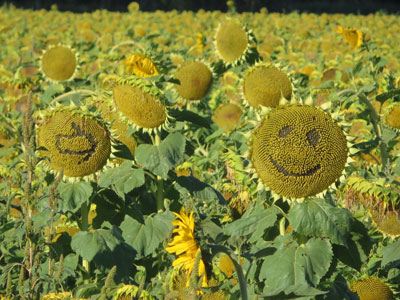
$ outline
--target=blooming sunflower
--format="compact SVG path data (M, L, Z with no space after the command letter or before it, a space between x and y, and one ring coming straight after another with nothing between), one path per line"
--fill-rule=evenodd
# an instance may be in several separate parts
M337 30L335 31L339 34L343 35L346 40L350 45L352 48L353 49L360 47L363 41L362 33L358 30L354 29L343 29L343 27L342 26L338 26Z
M178 267L188 271L188 279L186 285L189 286L189 279L193 270L196 259L197 254L201 251L199 247L196 242L194 234L194 220L193 211L189 213L182 207L179 213L180 214L174 213L178 220L172 220L173 225L177 226L172 232L177 234L174 236L173 240L165 250L170 253L174 253L179 257L173 261L173 267ZM198 270L198 274L202 279L202 285L203 287L207 286L207 278L205 270L205 266L204 261L200 259Z
M148 77L155 76L159 74L157 69L153 61L145 55L135 53L137 54L132 54L127 57L122 64L126 66L126 72L129 74L134 73L136 76L141 77Z

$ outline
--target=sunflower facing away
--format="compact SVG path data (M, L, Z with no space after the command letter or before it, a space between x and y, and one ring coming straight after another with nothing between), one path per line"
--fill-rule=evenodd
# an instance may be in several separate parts
M155 65L151 59L144 55L140 54L132 54L125 59L123 63L124 64L126 68L126 72L129 74L134 73L136 76L141 77L148 77L155 76L159 74L157 69Z
M200 249L196 242L194 234L194 219L193 212L185 212L185 209L182 207L179 214L174 213L178 219L172 221L173 225L177 226L172 232L177 234L174 236L173 240L165 250L170 253L174 253L179 257L173 261L173 267L178 267L188 271L188 279L186 285L189 286L189 279L191 275L196 260L196 256ZM200 259L198 270L198 275L202 277L202 286L207 286L207 279L205 269L205 265L202 259Z
M335 31L339 34L343 35L346 40L350 45L352 48L353 49L360 47L363 41L362 33L358 30L354 29L343 29L343 27L342 26L338 26L337 30Z

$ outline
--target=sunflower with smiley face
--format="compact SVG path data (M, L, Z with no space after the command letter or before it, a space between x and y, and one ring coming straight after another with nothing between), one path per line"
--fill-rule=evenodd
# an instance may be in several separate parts
M347 161L349 151L346 136L342 130L329 114L314 106L300 105L288 105L277 107L269 112L254 133L251 148L251 159L258 176L267 187L278 195L289 198L302 198L318 194L324 191L342 175Z

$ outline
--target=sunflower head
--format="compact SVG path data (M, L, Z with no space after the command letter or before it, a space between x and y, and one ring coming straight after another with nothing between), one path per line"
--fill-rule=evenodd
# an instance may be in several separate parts
M211 86L213 78L212 77L212 73L207 65L201 62L190 62L182 65L177 71L175 77L181 82L176 87L178 94L183 98L189 100L199 100L203 98L208 92Z
M400 129L400 104L396 102L387 106L386 107L384 110L384 121L390 126L397 129Z
M257 109L261 106L270 107L275 107L279 105L279 100L283 97L288 100L291 98L292 90L292 85L290 80L286 74L274 66L265 64L258 64L246 72L243 81L243 91L245 98L249 104Z
M173 267L177 267L188 271L188 276L186 286L189 287L189 278L190 278L196 262L196 257L201 250L197 244L194 234L195 225L194 220L194 215L193 211L189 213L182 207L179 214L174 213L178 219L172 221L173 225L176 226L173 230L174 235L172 242L170 242L166 248L166 251L170 253L174 253L179 257L173 261ZM198 267L198 274L196 274L202 278L202 286L207 286L207 279L205 265L202 259L200 259Z
M78 64L78 59L76 54L70 47L63 45L58 44L50 47L44 52L41 58L41 69L44 74L49 80L57 82L61 82L71 80L74 76L76 72Z
M359 30L355 29L343 29L343 27L342 26L338 26L336 32L342 35L349 44L353 50L361 46L363 41L363 36L361 32Z
M225 128L226 131L231 131L235 129L235 128L238 124L243 112L242 108L240 106L233 103L226 103L220 105L213 114L212 119L220 128Z
M110 107L106 101L105 101L100 104L101 115L104 120L111 123L110 129L111 135L121 142L129 149L130 153L134 156L137 144L135 139L132 135L128 135L129 125L125 122L121 120L119 113L114 110ZM122 162L118 158L117 162Z
M216 51L219 57L223 60L225 64L230 65L234 65L244 60L249 48L249 34L245 27L236 19L227 19L226 21L220 24L216 33L215 40L215 45Z
M114 86L113 91L113 98L116 110L120 112L122 117L123 117L135 127L151 131L151 130L155 130L165 124L167 120L167 112L164 103L164 98L160 91L148 81L140 78L127 77L129 78L120 78Z
M153 300L153 297L146 290L142 290L139 298L136 297L137 294L139 290L139 287L135 285L130 285L124 284L116 290L112 299L115 300L130 300L134 299L145 300Z
M399 217L400 211L386 210L380 213L379 208L375 207L370 210L372 220L375 225L377 230L385 236L389 236L395 238L400 236L400 222Z
M126 74L130 74L134 73L136 76L141 77L149 77L158 75L159 73L157 68L153 61L148 57L145 55L136 53L130 55L124 60L123 64L126 68Z
M60 108L53 111L45 117L38 131L37 142L39 147L43 147L46 149L39 152L43 156L48 156L50 160L50 166L56 171L64 170L64 175L74 177L79 177L91 174L102 168L105 164L110 155L111 149L111 144L108 131L95 117L81 113L76 109Z
M313 106L297 105L277 107L270 112L253 135L251 149L251 159L259 177L274 192L279 195L292 198L301 198L317 194L323 191L342 175L347 159L348 150L346 137L342 130L327 113Z
M350 290L356 293L361 300L395 300L394 295L392 291L388 285L379 279L375 277L367 277L367 278L359 280L350 285Z

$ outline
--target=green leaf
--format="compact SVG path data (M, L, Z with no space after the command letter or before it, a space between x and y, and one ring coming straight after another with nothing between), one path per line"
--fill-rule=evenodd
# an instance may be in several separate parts
M106 187L113 186L115 190L119 196L123 197L123 195L129 192L135 188L142 186L145 182L144 172L143 169L136 169L132 168L132 162L128 161L124 161L120 166L112 168L107 170L101 174L99 184L102 187Z
M133 263L136 253L134 249L124 242L118 228L114 227L111 229L98 229L90 232L84 231L79 232L74 235L71 242L71 248L84 259L89 261L93 261L96 265L108 268L109 269L116 265L117 269L116 277L119 278L127 276L133 271Z
M162 241L166 239L173 227L172 222L174 215L170 212L163 212L152 216L146 216L143 223L142 223L127 215L121 224L120 227L122 231L122 235L126 242L134 248L138 253L138 257L146 256L153 253L155 249L159 246Z
M304 235L319 236L324 236L330 238L335 244L345 245L350 230L352 217L351 213L344 209L335 207L326 202L324 199L312 198L302 203L298 203L290 210L289 217L289 221L292 228L297 232Z
M395 130L391 128L389 128L385 126L383 126L382 129L382 140L387 144L397 136L397 134Z
M63 211L70 211L75 212L79 210L81 206L84 202L88 201L93 191L93 189L90 183L81 181L83 182L67 183L61 182L58 186L58 190L60 194L62 200L61 207Z
M216 190L208 184L203 182L192 176L179 176L176 181L177 183L176 187L178 191L182 194L186 193L190 193L190 195L200 200L207 201L219 200L219 202L225 204L226 202L223 196Z
M53 98L53 96L64 91L64 87L62 84L56 83L45 89L44 93L40 96L40 102L43 104L50 104Z
M363 223L355 219L352 223L351 230L350 234L348 238L345 246L341 245L333 245L333 250L335 255L342 263L355 269L356 270L360 271L361 268L364 262L368 261L368 256L371 250L373 244L368 234L368 230Z
M276 208L272 207L265 209L261 203L258 203L245 212L241 218L225 226L224 231L227 235L239 237L245 237L249 236L249 242L254 242L262 237L266 229L273 226L277 219L277 212Z
M383 266L385 266L391 263L396 261L400 261L400 240L396 242L385 247L383 254L382 265Z
M190 122L205 128L210 128L210 121L203 117L193 112L185 110L183 111L175 109L176 110L170 110L169 112L172 117L177 121L188 122Z
M341 282L334 281L332 285L328 293L328 294L323 296L322 299L327 300L339 300L337 299L344 300L359 300L358 296L354 293L350 291L346 283L346 282L339 281Z
M44 208L44 209L33 215L32 218L34 228L38 229L42 227L44 227L48 225L47 222L49 221L51 212L50 208Z
M389 90L388 92L383 93L376 96L376 100L382 103L386 101L386 100L394 97L398 95L400 95L400 88L396 88L396 89Z
M273 254L265 258L260 270L260 280L266 279L264 291L267 295L276 295L283 291L286 294L293 293L300 296L307 296L324 293L314 288L329 269L333 255L331 246L328 240L322 239L312 238L305 244L299 245L295 242L289 243Z
M179 133L168 134L167 138L162 141L159 146L153 145L143 144L138 146L135 152L135 158L138 164L144 167L152 172L156 175L158 175L165 179L167 178L168 171L183 161L186 141L184 136Z

